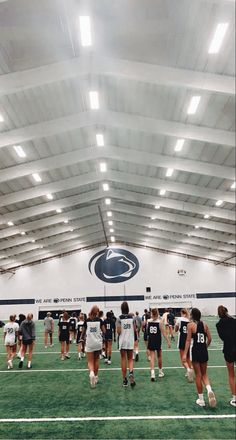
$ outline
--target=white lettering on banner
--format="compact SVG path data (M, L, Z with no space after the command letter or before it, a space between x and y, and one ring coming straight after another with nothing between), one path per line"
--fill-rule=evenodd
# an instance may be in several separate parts
M163 302L177 300L181 300L192 299L196 298L196 294L165 294L161 295L151 295L145 296L145 300L158 300L158 302Z
M40 304L45 303L50 304L67 303L84 302L86 302L86 297L75 297L73 298L54 298L40 299L42 298L35 299L35 304Z

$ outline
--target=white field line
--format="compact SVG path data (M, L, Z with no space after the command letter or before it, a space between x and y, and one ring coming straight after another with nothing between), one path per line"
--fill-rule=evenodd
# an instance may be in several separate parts
M24 373L45 372L88 372L88 368L77 368L79 369L73 368L68 368L64 369L30 369L5 370L0 370L0 373L6 373L11 374L10 372L20 373ZM99 368L99 371L103 371L107 372L114 371L121 371L121 367L109 367L105 368ZM184 370L184 367L180 366L174 366L170 367L163 367L163 370L167 370L180 369ZM150 372L150 367L136 367L135 366L134 371L141 370L149 370ZM216 366L208 366L208 368L226 368L226 366L224 365L220 365Z
M44 422L66 422L99 421L121 421L126 420L124 421L131 420L172 420L201 419L232 419L236 417L234 414L227 414L223 415L180 415L154 416L156 415L151 416L147 416L143 415L139 416L108 416L102 417L104 416L99 417L93 416L95 417L50 417L34 418L30 418L0 419L0 423L16 423L23 422L27 423Z
M37 352L33 351L33 355L50 354L59 354L62 352L58 351L49 351L50 349L47 351L41 351ZM180 350L176 349L163 349L162 352L177 352ZM209 349L208 347L208 351L221 351L221 350L223 347L219 348L213 348ZM113 349L112 354L116 353L120 353L119 350L114 350ZM77 351L70 351L70 354L77 354ZM144 352L146 352L146 350L139 350L139 353ZM0 352L0 355L6 355L6 353L2 352Z

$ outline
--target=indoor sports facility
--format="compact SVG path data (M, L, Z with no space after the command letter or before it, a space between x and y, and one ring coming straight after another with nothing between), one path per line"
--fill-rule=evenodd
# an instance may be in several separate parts
M236 439L236 403L235 364L236 360L235 213L235 0L0 0L0 439L16 440L33 439Z

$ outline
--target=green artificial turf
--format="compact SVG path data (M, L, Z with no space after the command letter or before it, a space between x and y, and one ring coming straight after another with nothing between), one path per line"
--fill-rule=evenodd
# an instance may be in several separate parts
M111 369L119 367L120 359L115 343L111 367L101 362L102 369L99 374L99 383L96 389L91 389L89 384L86 360L77 361L76 345L71 344L71 360L60 361L59 350L60 346L55 335L54 347L44 349L42 321L37 323L37 342L33 354L32 370L26 370L26 361L22 371L18 369L18 360L14 359L14 370L7 371L4 347L0 346L0 418L16 419L15 423L0 423L0 439L123 439L127 438L134 439L235 439L235 419L210 419L148 420L77 421L37 422L17 422L17 418L68 417L77 417L136 416L201 415L215 414L213 415L235 414L234 408L229 405L231 395L229 390L226 369L217 367L225 365L221 349L221 344L215 330L215 322L212 318L208 322L212 332L213 340L209 357L209 367L218 366L208 370L211 383L217 398L217 407L212 409L207 406L201 409L194 403L197 397L195 384L188 384L184 376L184 369L167 367L180 367L179 354L174 342L170 351L163 343L163 365L165 377L154 383L150 381L149 365L142 350L140 354L140 360L136 364L135 376L137 384L135 388L123 389L121 371ZM144 350L144 345L141 341L140 348Z

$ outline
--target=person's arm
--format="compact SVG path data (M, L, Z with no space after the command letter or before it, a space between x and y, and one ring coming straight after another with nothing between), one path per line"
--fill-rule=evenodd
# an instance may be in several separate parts
M177 332L179 331L179 326L180 324L179 319L176 319L175 325L174 329L176 333Z
M32 322L32 338L35 342L36 337L35 328L35 324L36 323Z
M193 323L189 323L187 326L187 337L185 345L185 348L182 360L184 362L186 362L188 351L190 347L192 337L193 327Z
M121 322L119 318L117 318L116 325L116 331L118 335L118 337L121 333Z
M7 333L5 329L5 325L4 327L3 340L5 344L5 340L6 334Z
M54 320L52 320L52 334L54 331Z
M160 329L161 333L165 339L167 343L169 349L171 346L167 333L166 335L166 331L164 329L162 322L160 322Z
M218 335L223 342L224 340L224 332L223 330L222 323L220 320L216 325L216 330L217 328Z
M84 342L86 334L87 327L87 323L85 322L84 321L83 328L82 332L81 334L79 343L80 342Z
M210 346L212 339L210 331L207 325L208 324L204 324L205 330L207 337L207 347Z

